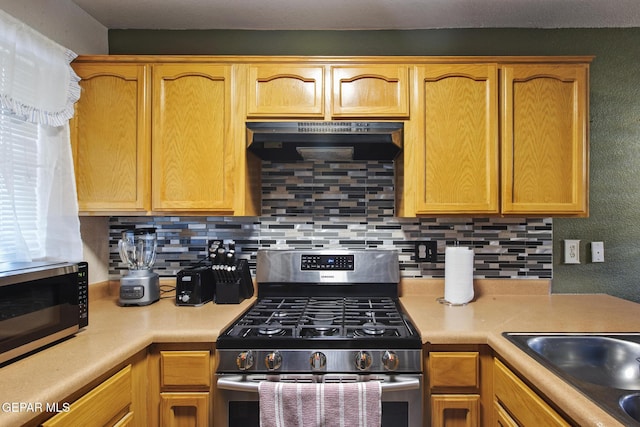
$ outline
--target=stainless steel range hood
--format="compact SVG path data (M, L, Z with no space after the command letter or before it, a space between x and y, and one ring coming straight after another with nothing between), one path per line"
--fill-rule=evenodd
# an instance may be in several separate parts
M394 160L401 150L403 143L403 122L318 122L247 122L247 133L248 149L264 160L287 162L298 161L314 161L318 160L333 161L368 160Z

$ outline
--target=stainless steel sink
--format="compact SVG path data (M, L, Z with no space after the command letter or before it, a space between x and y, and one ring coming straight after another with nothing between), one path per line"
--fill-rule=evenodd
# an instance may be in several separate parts
M620 407L630 416L636 421L640 422L640 394L636 393L635 394L631 394L623 396L620 400Z
M541 336L526 339L527 346L559 369L581 380L599 385L629 390L640 390L640 344L627 340L602 336Z
M522 333L503 333L505 337L537 361L588 397L625 425L640 426L640 333L610 334L523 333Z

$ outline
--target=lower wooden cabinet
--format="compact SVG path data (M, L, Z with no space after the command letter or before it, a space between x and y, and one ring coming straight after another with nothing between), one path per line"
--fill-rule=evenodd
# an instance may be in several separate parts
M204 427L209 425L209 407L210 396L209 392L176 392L172 393L161 393L160 398L160 426L200 426Z
M480 396L477 394L464 395L446 394L440 395L431 395L431 427L480 427Z
M147 373L146 350L126 362L124 366L112 375L101 381L78 397L73 396L58 405L60 412L42 423L42 427L66 427L70 426L97 427L111 426L118 427L142 427L147 426L146 397L145 389Z
M491 355L488 347L477 345L434 345L427 347L426 355L427 399L427 424L433 427L479 427L487 425L490 420L491 412L484 409L487 402L482 401L491 397L491 378L488 371L491 367Z
M494 394L494 411L495 425L504 427L519 426L534 426L538 427L567 426L571 425L535 392L523 382L520 378L498 359L496 357L493 370Z
M160 344L151 346L149 358L152 385L150 389L150 425L166 426L195 427L207 427L212 425L213 368L214 356L214 348L205 344L182 345L176 344Z

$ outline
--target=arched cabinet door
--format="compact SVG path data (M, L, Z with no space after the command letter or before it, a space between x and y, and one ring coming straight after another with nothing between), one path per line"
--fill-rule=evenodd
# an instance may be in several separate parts
M71 139L73 152L79 208L81 213L110 212L125 211L129 212L146 211L150 206L150 137L149 66L142 64L81 63L73 63L74 70L81 78L82 95L75 107L75 116L70 120Z
M419 215L460 214L495 214L499 212L499 175L498 104L498 74L496 64L434 64L415 67L414 112L409 130L405 138L405 162L411 164L415 175L410 181L415 186L416 200L415 212Z
M234 170L238 153L233 143L231 87L231 65L189 63L185 64L153 64L153 88L152 127L153 132L152 159L152 211L227 213L233 213L234 185Z
M409 118L409 66L400 64L368 64L359 66L331 66L332 92L331 115L336 118L345 117L380 118Z
M249 65L247 116L251 118L269 117L276 118L324 118L324 65L318 65L265 64Z
M502 133L502 213L507 214L527 215L532 214L588 216L588 173L589 169L588 150L588 66L579 64L519 64L503 66Z

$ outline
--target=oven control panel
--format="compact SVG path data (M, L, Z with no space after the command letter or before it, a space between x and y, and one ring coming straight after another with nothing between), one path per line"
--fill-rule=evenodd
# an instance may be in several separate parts
M331 270L354 271L354 255L350 254L344 255L329 255L307 254L301 254L301 270Z

